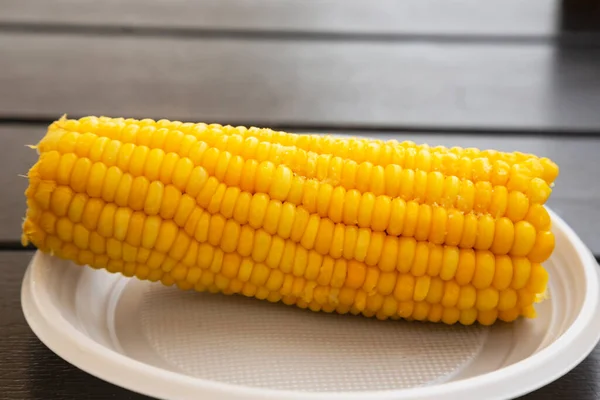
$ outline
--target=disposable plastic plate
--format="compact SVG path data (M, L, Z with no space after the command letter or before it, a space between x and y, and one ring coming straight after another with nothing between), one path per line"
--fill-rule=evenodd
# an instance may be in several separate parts
M46 254L36 253L25 275L22 290L22 305L27 321L39 339L58 355L79 368L106 381L155 398L169 400L223 399L227 400L400 399L503 399L517 397L543 386L565 374L585 358L598 342L600 331L598 266L590 252L573 231L555 214L551 213L557 249L545 266L550 273L549 298L537 306L538 317L490 327L475 325L469 327L401 321L381 321L358 316L320 313L243 297L187 292L76 265Z

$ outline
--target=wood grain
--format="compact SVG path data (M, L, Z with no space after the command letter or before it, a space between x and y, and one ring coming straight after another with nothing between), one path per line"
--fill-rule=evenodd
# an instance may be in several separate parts
M0 84L4 95L0 97L0 118L55 118L63 113L74 115L101 114L250 123L264 125L335 126L395 129L478 130L581 131L600 132L600 114L596 110L600 100L600 80L596 77L600 64L600 49L567 48L558 52L551 44L529 45L509 44L492 46L484 43L349 43L305 40L291 43L272 40L152 38L22 34L0 34Z
M0 252L0 274L3 278L0 282L0 397L4 400L77 400L82 399L95 400L116 399L145 400L150 398L123 389L98 379L69 364L53 353L40 342L27 325L20 308L20 286L23 275L33 253L29 252L5 252ZM579 366L562 378L522 398L526 400L597 400L600 396L600 347L597 347Z
M596 154L600 153L600 138L550 138L515 136L493 136L412 134L372 133L368 136L386 139L410 140L435 145L490 148L508 151L518 150L552 158L561 168L561 172L548 205L573 227L595 254L600 255L600 232L597 228L600 224L600 187L590 183L597 171ZM20 226L25 210L25 203L23 193L27 185L27 180L17 174L25 174L36 159L36 153L24 145L37 143L46 131L44 126L14 126L0 126L0 137L5 147L6 155L0 159L0 183L8 195L0 196L0 238L0 242L16 242L20 236Z
M3 0L0 23L77 25L82 26L104 26L138 28L148 27L178 29L215 30L337 33L351 35L361 34L422 35L476 35L542 37L553 36L560 33L559 16L562 2L555 0L491 0L484 2L473 0L417 0L365 2L361 0L313 0L307 1L279 0L206 0L202 1L186 0L171 1L161 0L102 0Z

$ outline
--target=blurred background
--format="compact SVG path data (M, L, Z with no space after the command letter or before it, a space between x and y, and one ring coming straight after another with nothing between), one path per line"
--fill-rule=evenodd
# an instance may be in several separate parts
M21 252L20 235L27 181L22 177L38 156L25 145L37 143L51 122L66 113L70 117L99 115L252 125L290 131L347 134L456 146L518 150L552 158L562 169L549 205L575 229L598 258L600 251L600 191L598 178L600 146L600 1L582 0L157 0L0 0L0 243L5 302L0 301L0 337L4 347L0 354L0 399L142 398L90 377L61 360L41 345L24 323L19 304L20 279L32 252ZM600 354L598 350L566 378L538 391L532 398L598 399L600 391Z

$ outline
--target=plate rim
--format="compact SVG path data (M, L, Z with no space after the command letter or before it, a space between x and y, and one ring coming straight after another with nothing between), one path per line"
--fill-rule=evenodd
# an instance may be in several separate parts
M571 325L557 340L536 354L509 366L484 374L458 381L412 388L379 391L343 392L296 392L288 390L258 388L202 379L149 365L108 349L71 326L52 303L38 297L44 292L34 293L33 272L42 253L37 250L28 266L22 282L21 299L22 310L29 326L40 341L61 358L89 374L107 382L138 393L165 400L194 400L201 394L203 398L235 399L322 400L350 399L389 400L395 399L416 400L439 397L468 399L480 397L485 392L488 399L500 399L517 397L538 389L559 378L571 370L590 354L600 340L600 274L597 263L591 252L565 221L548 208L554 229L560 231L574 248L582 263L586 281L586 293L581 310Z

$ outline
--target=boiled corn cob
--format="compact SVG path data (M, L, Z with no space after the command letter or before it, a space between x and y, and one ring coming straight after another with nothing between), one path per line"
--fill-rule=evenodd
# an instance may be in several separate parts
M283 133L264 129L122 118L88 117L76 120L62 118L52 124L38 146L39 160L31 169L26 194L28 209L23 228L23 242L79 264L186 289L244 295L318 311L361 314L382 319L397 318L469 325L478 322L486 325L535 315L534 303L543 298L549 276L542 265L555 248L550 218L544 206L559 170L551 160L529 154L436 147L412 143Z

